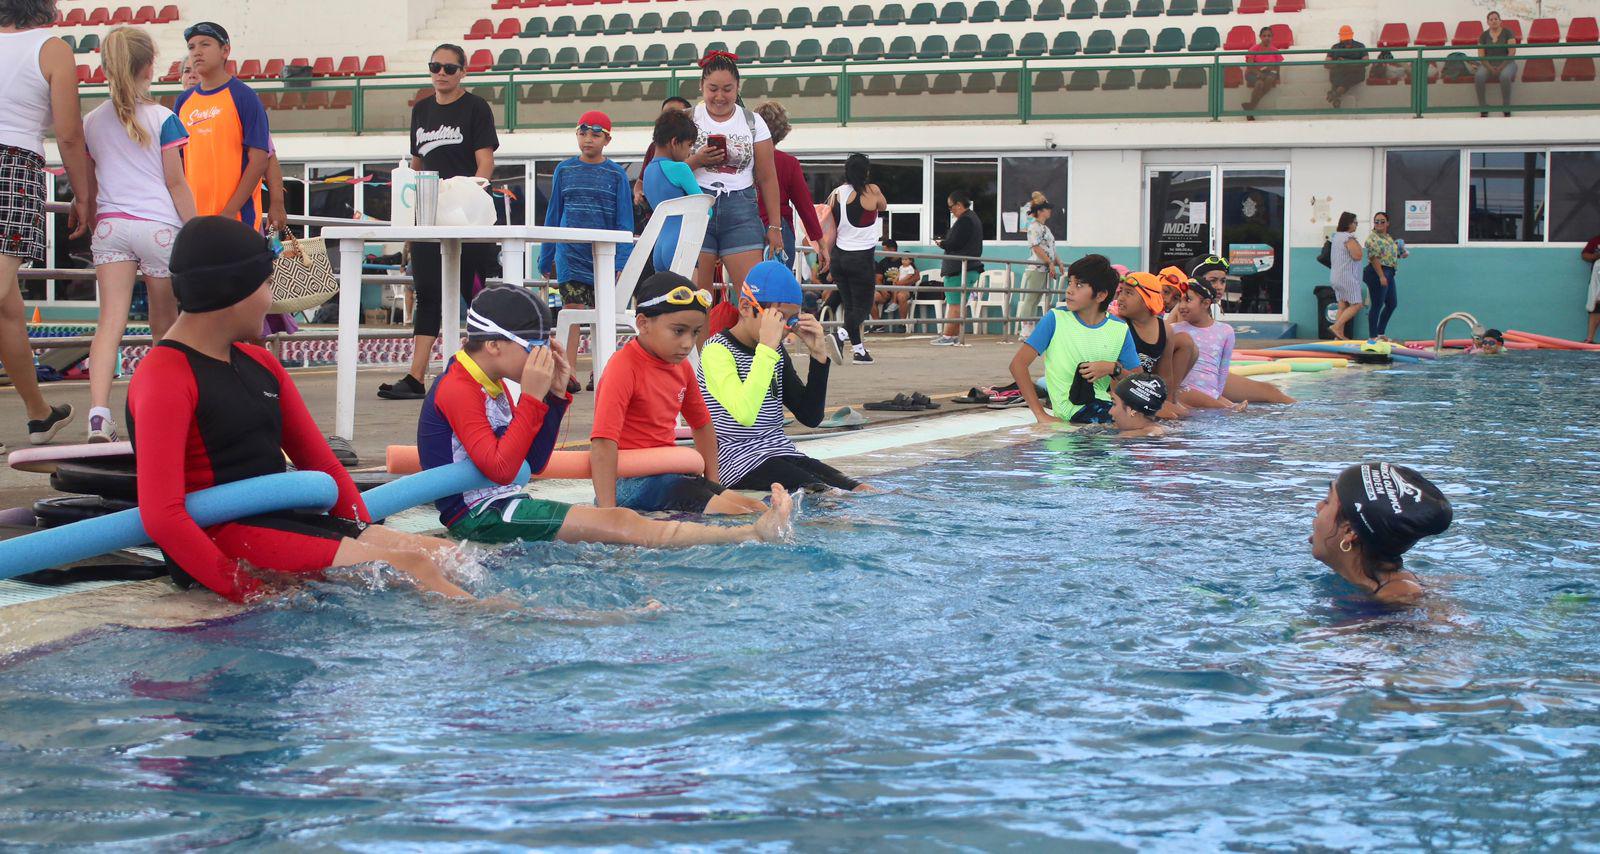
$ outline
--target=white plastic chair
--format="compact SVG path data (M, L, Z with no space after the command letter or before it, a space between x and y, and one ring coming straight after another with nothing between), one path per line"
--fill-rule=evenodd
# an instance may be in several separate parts
M400 316L399 322L404 325L410 325L412 310L406 299L407 295L408 283L392 282L384 286L385 294L381 304L389 311L389 322L394 324L396 313Z
M1009 314L1010 292L1010 271L1006 269L984 270L977 278L976 287L982 289L969 294L967 304L970 316L974 319L985 317L985 310L990 308L997 309L1002 318ZM1003 334L1009 334L1014 325L1009 322L1002 322ZM976 325L971 328L976 332L982 327Z
M919 318L919 309L925 308L929 310L929 317L936 322L942 320L945 303L941 295L930 297L926 292L916 291L909 307L910 316L912 320ZM943 284L943 277L938 269L923 271L917 286L920 288ZM905 327L908 333L918 328L925 327L925 324L909 324ZM938 329L937 322L934 328Z
M678 242L670 269L674 272L693 279L715 197L706 193L672 199L656 207L649 222L632 247L628 261L617 277L615 290L616 324L619 331L625 329L637 332L634 321L635 314L630 307L634 292L666 222L675 216L681 220ZM573 326L590 327L590 352L596 353L593 330L599 318L595 309L563 309L558 316L556 340L566 342ZM603 371L604 363L596 357L593 374L597 383Z

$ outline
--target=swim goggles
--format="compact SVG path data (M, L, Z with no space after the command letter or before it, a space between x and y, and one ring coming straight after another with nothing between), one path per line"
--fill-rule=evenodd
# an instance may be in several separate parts
M1160 299L1163 295L1159 290L1144 283L1135 275L1130 274L1122 279L1120 283L1133 287L1143 293Z
M1187 276L1168 272L1164 272L1156 275L1164 284L1175 288L1181 295L1187 292L1190 280Z
M709 309L712 304L712 294L706 289L693 289L684 285L680 285L666 293L637 304L636 309L642 309L661 304L680 306L687 306L697 302L704 308Z
M585 132L610 136L610 130L598 125L580 124L576 126L577 132Z
M757 313L761 312L763 309L750 286L747 283L740 286L740 297L741 301L748 302ZM798 324L799 318L798 314L794 316L786 318L786 327L793 329Z
M503 328L492 320L469 308L467 315L467 321L469 329L475 332L486 333L500 336L520 346L526 351L531 353L533 348L547 346L549 342L548 336L531 339L526 339Z

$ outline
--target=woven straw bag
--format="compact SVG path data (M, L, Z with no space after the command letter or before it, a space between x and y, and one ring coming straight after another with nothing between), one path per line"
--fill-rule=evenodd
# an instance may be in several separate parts
M309 238L301 242L286 228L282 233L286 245L280 255L275 259L272 283L273 301L269 312L276 314L292 314L320 306L339 292L339 284L331 269L325 243L322 238Z

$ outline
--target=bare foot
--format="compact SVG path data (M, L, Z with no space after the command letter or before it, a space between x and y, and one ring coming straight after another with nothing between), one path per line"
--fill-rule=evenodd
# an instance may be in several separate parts
M785 542L792 533L791 516L793 508L793 499L780 484L772 484L771 505L754 524L756 535L762 542Z
M1241 401L1230 406L1230 411L1237 413L1238 412L1242 412L1248 407L1248 401Z

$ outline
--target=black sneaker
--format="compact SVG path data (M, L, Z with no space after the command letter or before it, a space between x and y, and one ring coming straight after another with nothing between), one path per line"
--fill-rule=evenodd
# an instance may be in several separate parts
M853 352L852 357L853 364L858 365L871 365L876 363L868 350L862 349L863 350Z
M426 396L426 389L421 382L411 375L407 374L398 381L392 384L381 384L376 395L381 399L398 400L410 400L421 399Z
M34 445L42 445L50 442L61 428L71 421L73 414L73 408L68 404L63 404L52 407L50 416L44 419L28 421L29 442Z

